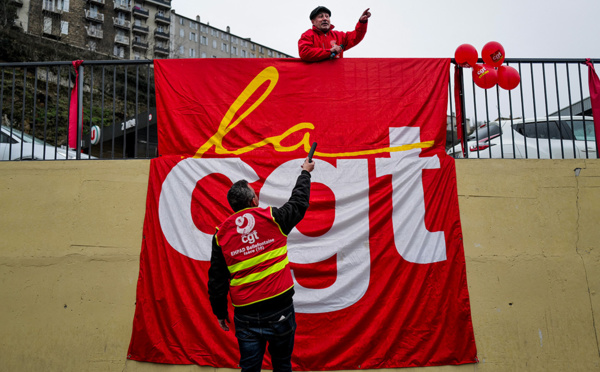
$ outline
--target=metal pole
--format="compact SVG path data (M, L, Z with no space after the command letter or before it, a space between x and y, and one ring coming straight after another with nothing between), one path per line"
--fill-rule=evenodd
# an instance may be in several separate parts
M81 64L78 68L78 85L77 90L78 88L77 107L77 125L76 138L77 142L76 153L76 157L78 160L81 159L81 146L82 130L81 126L83 121L83 87L84 73L84 69Z
M459 66L459 79L460 83L459 88L459 92L462 116L462 129L463 135L461 140L464 150L465 158L468 158L467 138L468 136L466 120L466 111L464 91L464 81L463 68Z

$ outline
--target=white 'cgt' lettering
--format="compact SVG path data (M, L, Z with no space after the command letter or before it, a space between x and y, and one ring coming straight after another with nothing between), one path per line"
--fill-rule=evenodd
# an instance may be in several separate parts
M336 255L337 271L336 280L330 287L319 289L305 288L296 282L296 308L299 313L321 313L337 311L348 307L360 300L368 288L370 280L369 211L369 190L368 161L363 159L338 160L335 166L323 161L315 160L318 164L312 174L312 181L328 186L335 196L335 218L331 229L321 236L313 238L305 236L295 229L288 236L290 250L288 255L291 262L302 264L320 263ZM436 169L440 167L439 157L419 158L420 149L391 153L391 157L376 159L377 177L392 175L392 187L394 240L397 251L406 261L423 264L446 260L444 232L429 232L425 225L425 204L422 177L422 169ZM179 252L193 259L205 261L210 261L212 234L203 233L194 224L191 212L192 194L198 181L213 173L223 174L233 182L244 179L251 183L258 180L257 174L250 166L239 159L197 159L189 158L178 163L167 176L163 184L159 201L159 219L163 233L170 245ZM287 201L294 186L302 159L297 159L286 162L273 171L266 180L260 194L261 206L269 205L280 206ZM420 142L419 128L390 128L390 147Z
M394 230L394 238L397 251L405 260L414 263L424 264L438 262L446 260L446 249L444 232L429 232L425 225L425 207L424 192L422 180L422 169L440 169L439 157L419 157L420 149L391 153L391 159L376 159L376 167L377 177L392 175L392 182L393 190L392 194L393 208L392 218ZM407 144L420 142L420 128L400 127L402 128L390 128L390 146L399 146Z
M288 257L292 263L307 264L322 262L336 255L337 275L335 282L331 286L321 289L311 289L301 286L294 277L296 293L294 300L297 311L301 313L322 313L335 311L346 308L360 300L368 288L370 279L369 223L368 219L369 205L368 160L361 159L357 160L337 160L337 168L326 162L315 160L317 164L311 175L312 182L322 183L331 189L335 197L335 218L332 228L320 237L306 237L295 228L288 237ZM287 201L294 186L298 172L299 160L293 160L279 166L267 179L262 189L260 202L269 205L281 205Z
M162 231L169 244L180 253L196 260L210 261L212 242L212 235L202 232L195 225L191 214L192 194L198 181L207 176L214 173L223 174L233 182L244 179L251 183L258 180L258 176L251 167L239 159L198 159L188 158L178 163L170 172L164 181L159 199L159 218Z

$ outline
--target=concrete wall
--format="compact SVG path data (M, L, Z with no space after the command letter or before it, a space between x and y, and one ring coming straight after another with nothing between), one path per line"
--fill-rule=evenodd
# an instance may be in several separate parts
M0 162L0 343L0 371L216 371L209 367L156 365L125 360L131 332L149 165L147 160L133 161ZM426 371L587 371L600 369L599 343L600 305L600 162L579 160L457 160L458 187L474 327L480 364L455 367L429 367Z

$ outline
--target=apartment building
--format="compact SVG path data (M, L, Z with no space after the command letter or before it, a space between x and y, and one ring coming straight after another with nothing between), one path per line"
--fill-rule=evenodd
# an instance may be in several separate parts
M292 58L292 56L286 54L260 44L252 42L250 38L244 38L231 33L229 26L224 30L213 27L208 23L202 23L199 16L193 19L177 14L173 9L171 12L171 41L170 58Z
M229 27L224 31L201 22L199 16L193 19L177 14L171 8L171 0L14 0L19 6L16 23L27 33L45 38L53 39L67 44L123 59L192 58L287 58L291 56L231 33Z
M169 57L171 10L171 0L22 0L23 4L19 10L17 23L27 33L61 41L68 44L124 59L149 59Z

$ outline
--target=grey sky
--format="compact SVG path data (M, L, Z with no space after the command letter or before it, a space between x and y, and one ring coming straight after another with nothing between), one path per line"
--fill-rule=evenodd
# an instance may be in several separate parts
M230 26L233 34L242 37L250 37L257 42L293 56L298 57L297 44L300 35L310 27L309 12L319 5L326 5L332 12L332 22L338 30L345 31L352 30L362 12L367 8L371 8L372 15L367 34L362 43L346 54L346 57L381 58L425 57L453 57L455 49L462 43L473 44L479 52L485 43L493 40L499 42L505 47L506 58L600 58L600 33L597 26L600 13L600 0L547 1L539 0L379 0L360 1L354 0L302 1L274 0L222 0L206 1L172 0L172 7L177 13L192 19L200 14L201 20L221 29Z

